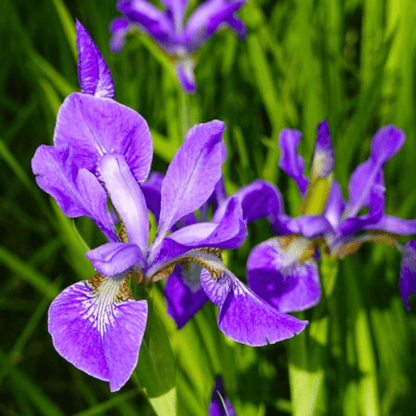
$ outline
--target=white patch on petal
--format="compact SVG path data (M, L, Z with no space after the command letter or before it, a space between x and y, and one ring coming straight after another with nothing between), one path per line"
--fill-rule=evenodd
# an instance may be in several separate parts
M101 282L98 287L94 288L90 293L87 293L87 299L84 298L85 296L79 298L81 301L81 319L88 319L99 333L103 337L108 328L109 325L114 325L115 322L119 313L117 304L119 303L119 293L122 282L123 284L124 275L117 275L110 278L104 278Z

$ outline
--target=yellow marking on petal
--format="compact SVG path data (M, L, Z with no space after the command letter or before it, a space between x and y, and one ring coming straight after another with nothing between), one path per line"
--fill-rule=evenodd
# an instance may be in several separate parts
M180 265L185 266L191 263L197 263L206 269L210 273L213 280L217 280L223 272L210 266L200 258L191 256L185 256L168 264L162 268L151 277L149 281L157 281L165 278L171 275L174 270L176 265ZM213 254L221 260L221 255L222 249L208 247L204 248L195 249L194 251L200 251L206 253Z
M125 276L119 284L119 288L115 294L115 298L117 302L128 301L126 300L134 299L132 295L130 290L127 285L127 281L130 279L130 273ZM100 274L95 275L91 276L87 283L92 290L95 295L100 295L100 288L103 282L107 279L112 279L110 278L106 278Z

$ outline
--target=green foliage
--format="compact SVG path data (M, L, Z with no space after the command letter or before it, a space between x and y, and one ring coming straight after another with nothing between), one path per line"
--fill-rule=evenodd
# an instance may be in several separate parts
M336 159L335 177L339 179L346 195L348 178L354 167L368 155L371 137L378 127L392 122L407 132L405 148L386 165L387 213L416 218L416 152L415 97L416 9L411 0L279 0L249 0L240 13L248 28L247 42L240 42L230 30L222 30L195 54L198 91L194 96L184 96L175 77L171 60L145 33L129 35L125 49L118 55L110 54L108 24L117 14L114 0L41 0L34 2L3 0L0 7L0 26L2 45L0 112L0 193L1 225L0 262L4 267L0 287L0 413L12 415L155 415L175 414L159 408L152 399L177 403L177 415L205 415L216 374L223 374L226 390L239 416L292 414L403 415L414 413L416 324L415 313L405 311L398 295L399 254L383 247L367 246L335 267L329 260L321 266L325 285L337 280L318 306L302 315L311 322L305 332L292 341L256 349L229 342L217 328L214 305L207 305L179 332L166 314L160 285L149 294L153 303L151 321L141 353L138 374L121 391L111 395L107 385L76 370L56 353L47 332L47 305L60 290L78 280L87 278L94 270L84 256L87 246L95 247L103 241L90 222L68 220L38 187L31 172L30 161L38 145L51 143L57 110L65 97L77 88L74 19L80 19L102 50L115 79L117 100L139 111L148 121L154 141L154 169L164 171L190 125L216 118L225 121L229 157L223 173L229 193L258 177L275 182L284 194L288 213L299 213L299 200L289 179L279 173L277 139L281 127L299 128L305 136L300 149L309 165L317 123L328 117L335 147ZM244 264L253 245L272 236L266 222L251 225L249 239L242 248L228 255L228 267L244 279Z

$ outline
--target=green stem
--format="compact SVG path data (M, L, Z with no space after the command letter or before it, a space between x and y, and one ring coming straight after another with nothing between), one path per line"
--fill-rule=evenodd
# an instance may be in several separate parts
M328 364L327 360L329 352L328 339L329 322L331 309L329 303L337 273L337 260L324 255L321 265L321 276L323 291L323 297L318 306L314 309L308 333L304 332L290 340L289 345L289 373L292 402L293 415L298 416L303 416L327 414L327 410L326 373L328 369Z

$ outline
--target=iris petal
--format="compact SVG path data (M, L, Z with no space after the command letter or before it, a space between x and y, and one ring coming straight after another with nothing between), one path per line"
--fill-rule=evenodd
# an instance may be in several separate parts
M111 73L100 51L87 31L80 22L76 20L77 43L78 57L78 71L79 81L82 93L92 95L97 97L114 98L115 92L114 84Z
M286 264L284 251L281 245L277 239L271 239L256 246L251 252L248 259L247 268L248 283L251 289L259 296L282 312L288 312L301 311L312 307L318 303L321 297L321 292L318 267L314 260L309 260L301 263L299 259L295 260L290 264ZM292 244L296 244L295 240Z
M55 349L67 360L79 369L94 377L109 382L111 391L117 391L125 384L130 377L138 361L139 351L145 329L147 317L147 301L117 300L117 290L120 282L113 282L108 279L101 284L107 285L97 294L86 281L79 282L65 289L52 303L49 309L48 327Z

